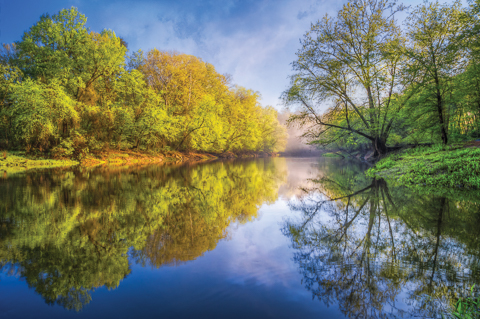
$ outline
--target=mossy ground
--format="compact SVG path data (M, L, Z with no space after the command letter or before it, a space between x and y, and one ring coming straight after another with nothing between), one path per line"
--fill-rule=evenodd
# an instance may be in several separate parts
M396 180L402 184L416 186L426 186L454 188L461 188L480 189L480 148L463 144L449 146L437 145L430 147L419 147L402 151L392 154L377 162L376 166L368 170L367 175Z
M73 160L65 159L60 160L37 158L31 158L26 156L22 153L4 152L0 152L0 173L7 175L17 173L36 168L50 168L65 167L74 166L79 164L79 162Z

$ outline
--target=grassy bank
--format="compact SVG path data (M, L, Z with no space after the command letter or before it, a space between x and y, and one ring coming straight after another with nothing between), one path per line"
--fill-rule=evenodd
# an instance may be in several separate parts
M0 152L0 173L8 175L22 172L33 169L68 167L79 165L86 167L101 165L116 166L161 163L177 163L189 161L202 161L215 159L215 156L208 154L169 152L165 154L153 154L139 152L117 151L109 151L88 156L80 162L72 159L46 159L41 157L25 155L23 152Z
M27 157L22 153L0 152L0 173L7 174L12 174L32 169L39 168L48 168L65 167L74 166L80 163L77 161L66 159L59 160L39 158L35 158Z
M324 153L323 152L322 157L330 157L339 158L343 158L344 156L336 152L330 152L328 153Z
M372 168L366 173L370 176L374 176L388 179L392 179L406 185L431 186L438 187L471 188L476 189L480 188L480 148L468 145L456 145L450 146L436 145L431 147L419 147L405 150L394 153L381 160Z
M277 153L255 152L240 152L238 153L228 152L216 154L217 153L191 152L181 152L171 151L159 153L151 152L119 151L109 150L111 151L102 152L90 155L80 162L84 166L101 165L105 164L109 165L113 165L161 163L171 163L194 162L198 162L212 160L220 158L223 159L248 158L265 157L274 157L279 155Z
M190 152L174 152L154 153L111 150L89 155L79 162L71 159L45 159L40 157L28 156L21 152L0 152L0 173L5 174L12 174L21 172L32 169L67 167L78 165L85 167L90 167L100 165L116 166L158 164L177 164L185 162L200 162L212 160L219 158L231 159L238 158L266 157L277 156L277 153L249 152L245 152L237 154L229 152L230 153L217 154Z

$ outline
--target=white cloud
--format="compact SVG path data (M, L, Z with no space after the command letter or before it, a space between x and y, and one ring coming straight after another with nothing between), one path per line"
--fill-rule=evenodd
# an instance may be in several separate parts
M103 10L98 11L94 21L89 20L89 24L105 26L112 29L119 35L125 38L131 49L140 49L148 50L155 47L161 50L173 50L198 56L215 66L218 72L231 74L235 83L260 92L263 98L262 104L278 106L280 93L288 86L288 76L291 72L290 64L295 58L295 52L300 47L299 40L310 27L310 23L324 16L327 11L332 15L341 4L329 4L316 0L288 1L260 1L248 2L231 0L227 2L211 1L202 6L193 6L181 1L175 5L142 1L134 2L118 2L108 5Z

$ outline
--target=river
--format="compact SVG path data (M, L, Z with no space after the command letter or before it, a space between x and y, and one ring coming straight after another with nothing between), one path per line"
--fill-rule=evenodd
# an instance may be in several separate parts
M480 282L480 194L472 191L411 189L366 177L366 165L335 158L269 158L249 160L224 161L182 166L111 167L61 169L28 172L4 177L0 181L0 318L376 318L395 317L438 318L451 302Z

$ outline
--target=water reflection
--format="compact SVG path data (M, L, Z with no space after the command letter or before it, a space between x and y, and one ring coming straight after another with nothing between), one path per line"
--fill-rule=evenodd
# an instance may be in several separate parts
M0 266L4 272L21 277L49 304L58 304L68 309L79 310L91 300L91 292L100 286L114 290L131 271L130 262L157 267L164 265L176 265L194 259L215 248L219 240L229 237L227 227L234 222L242 223L256 218L258 209L264 203L272 203L277 199L278 189L286 175L285 160L270 161L261 159L253 161L220 162L181 168L156 167L125 169L102 169L82 171L56 170L49 173L34 172L0 181Z
M285 225L284 234L290 237L295 251L294 258L303 276L303 283L313 296L326 304L337 304L345 315L353 318L418 317L438 317L448 304L462 295L474 284L480 282L480 196L476 193L446 193L413 191L387 184L384 180L368 179L362 172L364 168L350 163L336 164L323 160L318 178L313 179L314 187L302 189L302 195L290 201L290 208L301 213L301 219L290 219Z
M189 318L200 312L217 317L340 317L339 309L345 316L363 318L402 317L434 317L475 283L480 284L480 194L464 192L414 191L365 177L365 166L334 159L277 159L219 162L196 166L131 168L83 170L57 170L46 173L36 172L0 180L0 263L3 273L20 277L48 303L76 310L83 309L84 317L101 316L104 310L127 317L133 313L120 306L120 300L132 301L130 309L141 309L144 317L172 317L182 313ZM16 299L33 306L38 298L12 289L25 284L10 279L11 287L2 282L0 295L12 292L12 297L0 307L0 316L7 314L5 304ZM10 314L19 317L33 315L16 305ZM41 304L41 314L50 318L59 308L47 310ZM116 289L115 292L91 294L98 288ZM273 205L263 208L259 219L259 207L265 203ZM160 299L167 300L161 308L155 302ZM66 317L68 312L57 312L58 317ZM311 291L316 301L309 299ZM173 268L163 266L183 265Z

